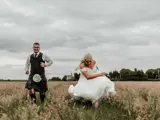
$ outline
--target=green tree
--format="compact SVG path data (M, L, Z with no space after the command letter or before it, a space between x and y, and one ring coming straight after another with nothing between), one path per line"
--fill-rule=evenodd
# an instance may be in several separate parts
M109 78L113 78L113 74L111 70L109 73Z
M119 78L120 77L120 73L116 70L115 69L112 73L113 78Z
M133 73L130 69L126 69L124 68L120 70L120 74L121 80L129 80L130 75L133 75Z
M61 81L61 78L59 77L53 77L49 80L54 81Z
M148 69L146 72L147 75L149 79L155 79L156 77L156 70L154 69Z
M147 75L142 71L144 70L137 70L136 75L138 81L147 80L148 79Z
M65 74L64 77L63 76L62 81L66 81L67 80L67 76Z
M156 68L158 69L155 69L155 77L156 79L160 79L160 68Z

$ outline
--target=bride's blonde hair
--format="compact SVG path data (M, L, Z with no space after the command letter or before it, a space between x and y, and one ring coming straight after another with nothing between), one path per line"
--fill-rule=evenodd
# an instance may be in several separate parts
M83 59L81 60L79 66L74 70L78 70L80 65L86 61L87 60L91 60L92 62L92 55L88 53L89 54L84 55Z
M82 59L80 64L87 60L92 60L92 56L89 52L88 54L84 55L83 59Z

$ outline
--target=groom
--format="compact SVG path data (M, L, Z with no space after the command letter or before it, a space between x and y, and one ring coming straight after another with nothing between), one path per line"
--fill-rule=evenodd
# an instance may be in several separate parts
M45 74L45 67L51 66L53 63L53 61L46 55L41 52L40 51L40 44L37 42L36 41L33 45L33 53L30 55L29 56L26 62L25 69L25 71L28 76L29 73L29 78L26 84L25 89L26 87L29 91L30 96L32 101L36 103L36 97L35 92L39 92L40 94L40 98L42 103L44 102L45 98L45 94L48 89L47 80ZM40 79L36 80L35 78L36 74ZM29 72L29 68L30 66L30 70Z

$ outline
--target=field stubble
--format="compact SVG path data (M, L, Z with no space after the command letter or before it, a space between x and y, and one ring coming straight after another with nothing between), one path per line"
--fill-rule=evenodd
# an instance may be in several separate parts
M24 85L24 82L1 82L0 87L0 119L3 120L83 120L133 120L160 120L160 91L159 93L160 82L116 82L117 96L111 100L103 101L98 109L94 109L85 105L72 102L69 97L67 93L67 89L69 85L76 82L49 82L49 90L47 94L46 105L43 112L39 113L40 107L39 105L31 105L28 100L26 100Z

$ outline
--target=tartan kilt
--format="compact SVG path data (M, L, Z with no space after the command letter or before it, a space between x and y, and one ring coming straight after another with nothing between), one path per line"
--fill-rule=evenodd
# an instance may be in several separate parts
M39 82L34 82L33 79L33 75L30 75L25 85L25 88L29 90L32 89L33 89L37 92L44 92L48 91L48 87L47 80L45 75L41 75L42 80Z

